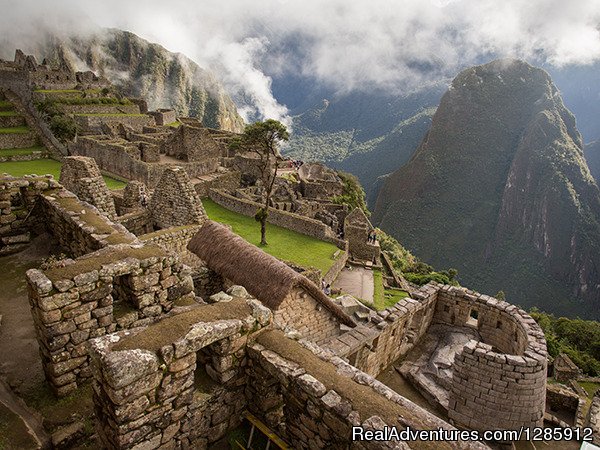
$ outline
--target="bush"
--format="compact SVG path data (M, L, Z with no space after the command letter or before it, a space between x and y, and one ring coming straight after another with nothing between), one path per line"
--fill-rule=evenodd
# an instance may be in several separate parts
M344 186L342 195L335 196L331 199L333 203L340 204L344 204L348 205L349 209L361 208L367 217L371 214L366 205L366 195L358 179L353 175L339 170L338 175L343 182Z
M71 140L76 136L77 132L77 126L75 122L72 118L62 115L56 115L51 118L50 123L50 128L55 137L61 141L64 142Z

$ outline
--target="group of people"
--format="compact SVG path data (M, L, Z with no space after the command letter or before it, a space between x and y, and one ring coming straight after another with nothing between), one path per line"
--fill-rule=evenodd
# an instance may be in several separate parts
M299 170L300 168L304 163L303 161L299 160L290 160L289 163L289 167L293 167L295 170Z
M370 243L374 244L377 240L377 231L375 230L371 230L368 235L367 242Z
M327 284L324 279L323 279L321 283L322 290L324 294L329 296L331 293L331 286L328 282Z

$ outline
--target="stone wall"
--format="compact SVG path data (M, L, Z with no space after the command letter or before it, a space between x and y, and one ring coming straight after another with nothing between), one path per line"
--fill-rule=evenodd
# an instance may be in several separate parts
M124 124L137 132L141 132L145 126L150 126L155 124L154 120L151 116L144 114L109 114L101 115L89 114L91 115L75 114L74 119L82 134L101 134L103 124L112 125Z
M32 131L24 133L4 133L0 134L0 149L25 148L32 147L38 145L38 140L37 135Z
M548 384L546 391L546 400L547 408L546 415L550 414L554 415L555 412L568 412L572 414L573 420L572 422L567 422L566 425L571 426L583 427L584 425L585 417L583 411L586 405L586 401L571 390L560 385L556 384ZM560 417L564 417L563 413Z
M323 347L328 349L338 356L348 359L353 365L371 375L377 376L392 363L405 354L416 345L428 329L433 317L438 288L431 285L427 285L412 294L412 298L404 298L391 307L373 314L368 325L359 326L335 338L323 343Z
M330 228L320 221L289 212L278 210L273 208L269 208L268 222L318 239L333 243L341 249L345 249L345 241L336 238ZM230 210L246 216L253 217L258 209L263 206L258 203L249 200L237 198L220 190L211 189L209 193L211 199L220 205Z
M141 156L131 155L128 151L128 147L124 145L122 141L116 141L108 137L84 137L78 137L78 141L69 145L69 150L71 154L91 157L95 160L100 168L105 171L116 174L127 179L140 181L150 188L154 188L158 183L164 169L164 166L148 163L140 160Z
M352 426L361 426L367 430L382 429L386 426L394 426L401 430L409 426L415 429L454 429L450 425L390 389L370 376L307 341L297 342L287 338L281 332L267 331L257 337L256 342L248 347L249 364L248 369L249 376L247 389L248 407L251 412L263 420L294 448L351 448L356 449L409 448L423 448L424 442L362 441L352 439ZM445 449L488 448L484 445L476 442L463 441L445 442L439 441L434 443L432 448Z
M296 330L304 337L314 342L320 342L326 339L339 334L340 325L338 319L325 307L313 299L304 289L298 287L293 289L283 301L274 313L274 318L275 322Z
M87 348L87 340L118 330L148 325L170 310L177 299L194 297L192 280L189 272L176 258L153 246L137 247L120 245L107 248L70 262L63 267L57 267L44 271L32 269L27 272L29 299L46 378L57 395L64 396L75 390L79 384L91 376Z
M241 179L241 174L238 172L233 170L229 170L226 172L219 172L212 174L200 176L200 182L195 182L194 187L196 191L201 198L209 197L210 189L224 190L222 191L230 192L240 187Z
M201 263L200 259L194 254L187 249L187 245L192 238L200 229L201 225L185 225L187 226L174 227L139 236L140 241L149 244L157 245L169 253L177 254L181 260L192 267L199 267Z
M593 397L591 405L588 412L586 421L586 425L592 429L592 443L595 445L600 446L600 396L598 393Z
M203 306L169 318L146 329L120 333L94 340L91 345L94 379L94 398L98 435L103 445L109 448L130 449L139 445L145 448L156 448L162 445L166 448L204 448L223 437L227 431L239 425L242 410L247 404L245 394L247 357L245 348L249 335L270 323L270 311L252 298L237 298L228 303ZM174 333L166 333L167 329L181 330Z
M138 209L138 210L130 212L116 218L115 222L122 225L130 232L138 236L140 236L152 232L153 228L150 213L145 209Z
M448 417L459 425L480 430L496 428L511 429L542 426L545 407L547 365L547 353L543 332L531 317L514 305L462 288L443 286L439 291L434 320L439 323L446 323L458 326L471 326L481 334L482 342L470 341L455 355L449 401Z
M34 151L30 154L16 155L0 155L0 162L8 162L29 161L38 160L46 157L44 149L39 151Z
M483 342L471 340L455 356L449 390L448 416L458 425L474 429L514 429L541 425L544 413L547 365L547 354L543 333L532 318L515 306L466 289L431 283L410 294L413 298L403 299L393 306L372 316L369 322L323 343L324 347L349 360L352 364L368 373L376 376L394 361L408 352L426 332L432 322L477 329Z
M0 254L8 254L23 250L28 244L31 231L38 232L44 230L46 221L42 214L36 213L38 207L38 197L40 193L57 188L59 184L51 177L33 177L33 176L18 178L0 175Z
M66 189L74 193L80 200L88 203L94 206L103 214L112 219L116 218L116 211L113 199L94 159L88 157L76 156L65 157L61 169L60 182Z
M202 224L207 218L200 198L194 189L185 170L180 167L168 167L164 171L162 176L150 200L149 209L153 223L156 227L165 228L195 224Z
M61 246L73 256L78 257L111 245L127 243L131 244L138 242L136 236L130 233L121 225L112 222L91 205L80 201L74 194L64 189L59 189L54 191L47 192L40 197L41 212L39 212L45 220L49 232L56 237Z
M76 104L58 103L57 101L56 105L57 109L67 114L140 114L140 109L138 105L134 104L123 105L119 103L111 104Z
M348 251L339 250L334 256L335 262L330 268L324 276L323 279L325 283L332 285L334 281L345 266L348 259Z
M206 129L200 126L192 126L188 124L182 124L176 130L161 146L161 153L174 157L179 160L187 162L201 161L207 164L206 173L210 173L216 171L221 156L224 156L226 148L223 144L218 142L212 138L210 132Z

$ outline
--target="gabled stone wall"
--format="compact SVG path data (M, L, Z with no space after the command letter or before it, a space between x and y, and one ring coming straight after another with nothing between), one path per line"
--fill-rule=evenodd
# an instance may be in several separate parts
M71 156L64 158L60 176L60 183L68 190L74 193L80 200L88 203L94 206L103 214L112 220L117 216L114 201L112 197L97 165L93 158L78 156Z
M194 189L185 170L180 167L168 167L164 171L160 181L154 192L149 205L149 209L154 225L160 228L165 228L195 224L201 225L207 218L199 196Z

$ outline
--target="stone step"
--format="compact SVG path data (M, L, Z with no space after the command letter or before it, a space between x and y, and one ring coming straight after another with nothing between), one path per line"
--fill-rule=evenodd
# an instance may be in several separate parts
M24 117L15 112L14 114L3 114L0 111L0 128L9 128L25 126L26 124Z
M0 149L13 149L33 147L38 145L38 139L36 133L25 127L9 127L7 128L0 128Z

